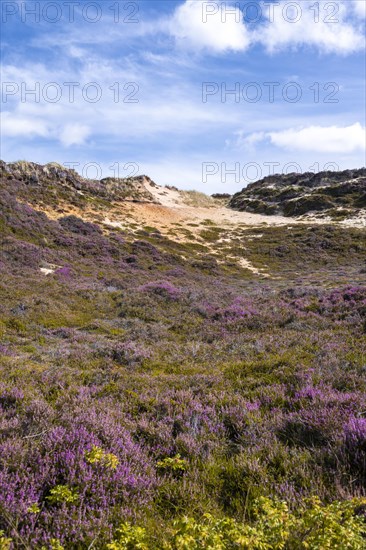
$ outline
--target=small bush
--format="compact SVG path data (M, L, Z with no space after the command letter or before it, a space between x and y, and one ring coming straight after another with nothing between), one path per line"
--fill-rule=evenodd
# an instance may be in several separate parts
M111 453L106 453L99 447L94 445L91 450L85 454L86 461L90 464L100 464L108 468L112 469L116 469L119 463L118 457Z
M10 550L11 547L12 539L6 537L4 533L4 531L0 530L0 550Z
M180 297L181 291L169 282L167 281L160 281L158 282L154 282L148 283L144 285L139 288L140 292L144 292L150 294L163 297L163 298L174 301Z
M89 222L86 222L80 218L74 215L70 215L59 219L59 222L62 227L68 231L81 235L87 236L91 236L97 234L101 234L102 232L98 226Z
M78 494L77 489L69 487L65 485L58 485L50 490L50 494L45 498L52 504L64 504L62 503L71 504L75 503L80 499Z
M187 461L181 458L180 454L175 455L177 456L164 458L164 459L157 462L157 469L164 472L175 474L180 474L184 473L187 469Z
M351 475L356 477L358 482L361 483L365 479L366 473L366 418L351 418L344 428L344 448Z
M326 550L364 550L366 530L364 520L355 513L360 503L365 501L360 499L342 503L338 502L323 506L317 497L303 503L307 506L294 513L290 512L286 503L262 497L255 503L254 512L255 516L253 522L242 523L232 518L216 518L210 514L205 514L200 521L189 517L183 517L173 523L173 529L170 537L165 539L162 547L167 550ZM137 549L144 550L148 548L146 544L147 536L145 529L124 524L117 531L117 537L112 543L107 545L108 550Z
M146 542L146 532L144 528L138 527L133 526L127 523L123 523L116 531L116 537L111 543L107 544L107 550L150 550Z

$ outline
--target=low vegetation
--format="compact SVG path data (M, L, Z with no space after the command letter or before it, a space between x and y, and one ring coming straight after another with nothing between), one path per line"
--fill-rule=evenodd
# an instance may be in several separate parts
M319 217L327 216L333 219L338 220L355 217L366 210L366 168L355 170L346 170L342 172L334 172L330 171L317 173L271 175L249 185L240 192L235 194L229 202L230 207L238 210L271 215L278 214L290 217L297 217L311 213Z
M208 222L199 243L174 242L152 229L141 234L100 226L69 215L52 220L37 210L31 184L3 178L0 190L1 268L0 297L0 548L33 550L110 549L156 549L361 550L366 547L365 517L366 465L366 330L365 241L363 231L331 226L316 227L238 228L228 242L219 243L223 232ZM266 267L269 277L262 277L226 258L240 253L258 267ZM40 270L44 265L53 266L48 276ZM38 190L46 203L48 189ZM211 252L217 241L217 255Z

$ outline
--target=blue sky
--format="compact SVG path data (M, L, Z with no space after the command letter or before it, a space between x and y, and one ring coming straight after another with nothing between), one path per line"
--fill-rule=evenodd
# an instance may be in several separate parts
M137 173L147 174L158 183L213 192L236 191L249 182L274 172L353 168L365 166L365 0L313 1L261 1L221 2L204 0L120 1L12 1L2 0L2 112L1 157L8 162L23 159L43 163L54 161L73 166L88 177L125 176Z

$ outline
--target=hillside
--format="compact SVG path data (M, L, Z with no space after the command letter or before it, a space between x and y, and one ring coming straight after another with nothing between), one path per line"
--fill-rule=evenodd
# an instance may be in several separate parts
M66 168L56 163L50 163L43 166L35 163L22 161L11 163L0 162L0 177L15 189L19 196L23 195L33 200L35 204L54 204L52 198L59 200L67 200L69 204L82 205L89 200L128 201L154 202L154 196L148 191L148 186L155 187L154 182L145 176L126 178L105 178L101 180L92 180L83 178L74 170Z
M231 198L229 206L240 211L244 211L270 215L279 215L289 217L297 217L310 214L319 218L325 218L339 220L366 216L366 168L355 170L346 170L342 172L324 172L299 174L295 173L269 176L249 185Z
M366 248L365 229L355 223L332 223L233 211L217 200L195 193L160 187L145 176L130 179L90 181L56 164L0 163L0 549L106 549L251 548L322 548L324 541L339 550L346 538L352 550L362 550L364 542L365 495L366 395Z

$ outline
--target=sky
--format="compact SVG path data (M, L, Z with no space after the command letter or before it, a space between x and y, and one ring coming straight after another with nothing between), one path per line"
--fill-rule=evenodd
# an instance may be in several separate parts
M365 109L365 24L366 0L306 1L258 1L158 0L121 1L1 0L2 33L1 106L1 158L7 162L26 160L40 163L57 162L73 168L86 177L98 179L146 174L159 184L199 190L209 193L238 191L249 183L273 173L301 172L355 168L366 166Z

